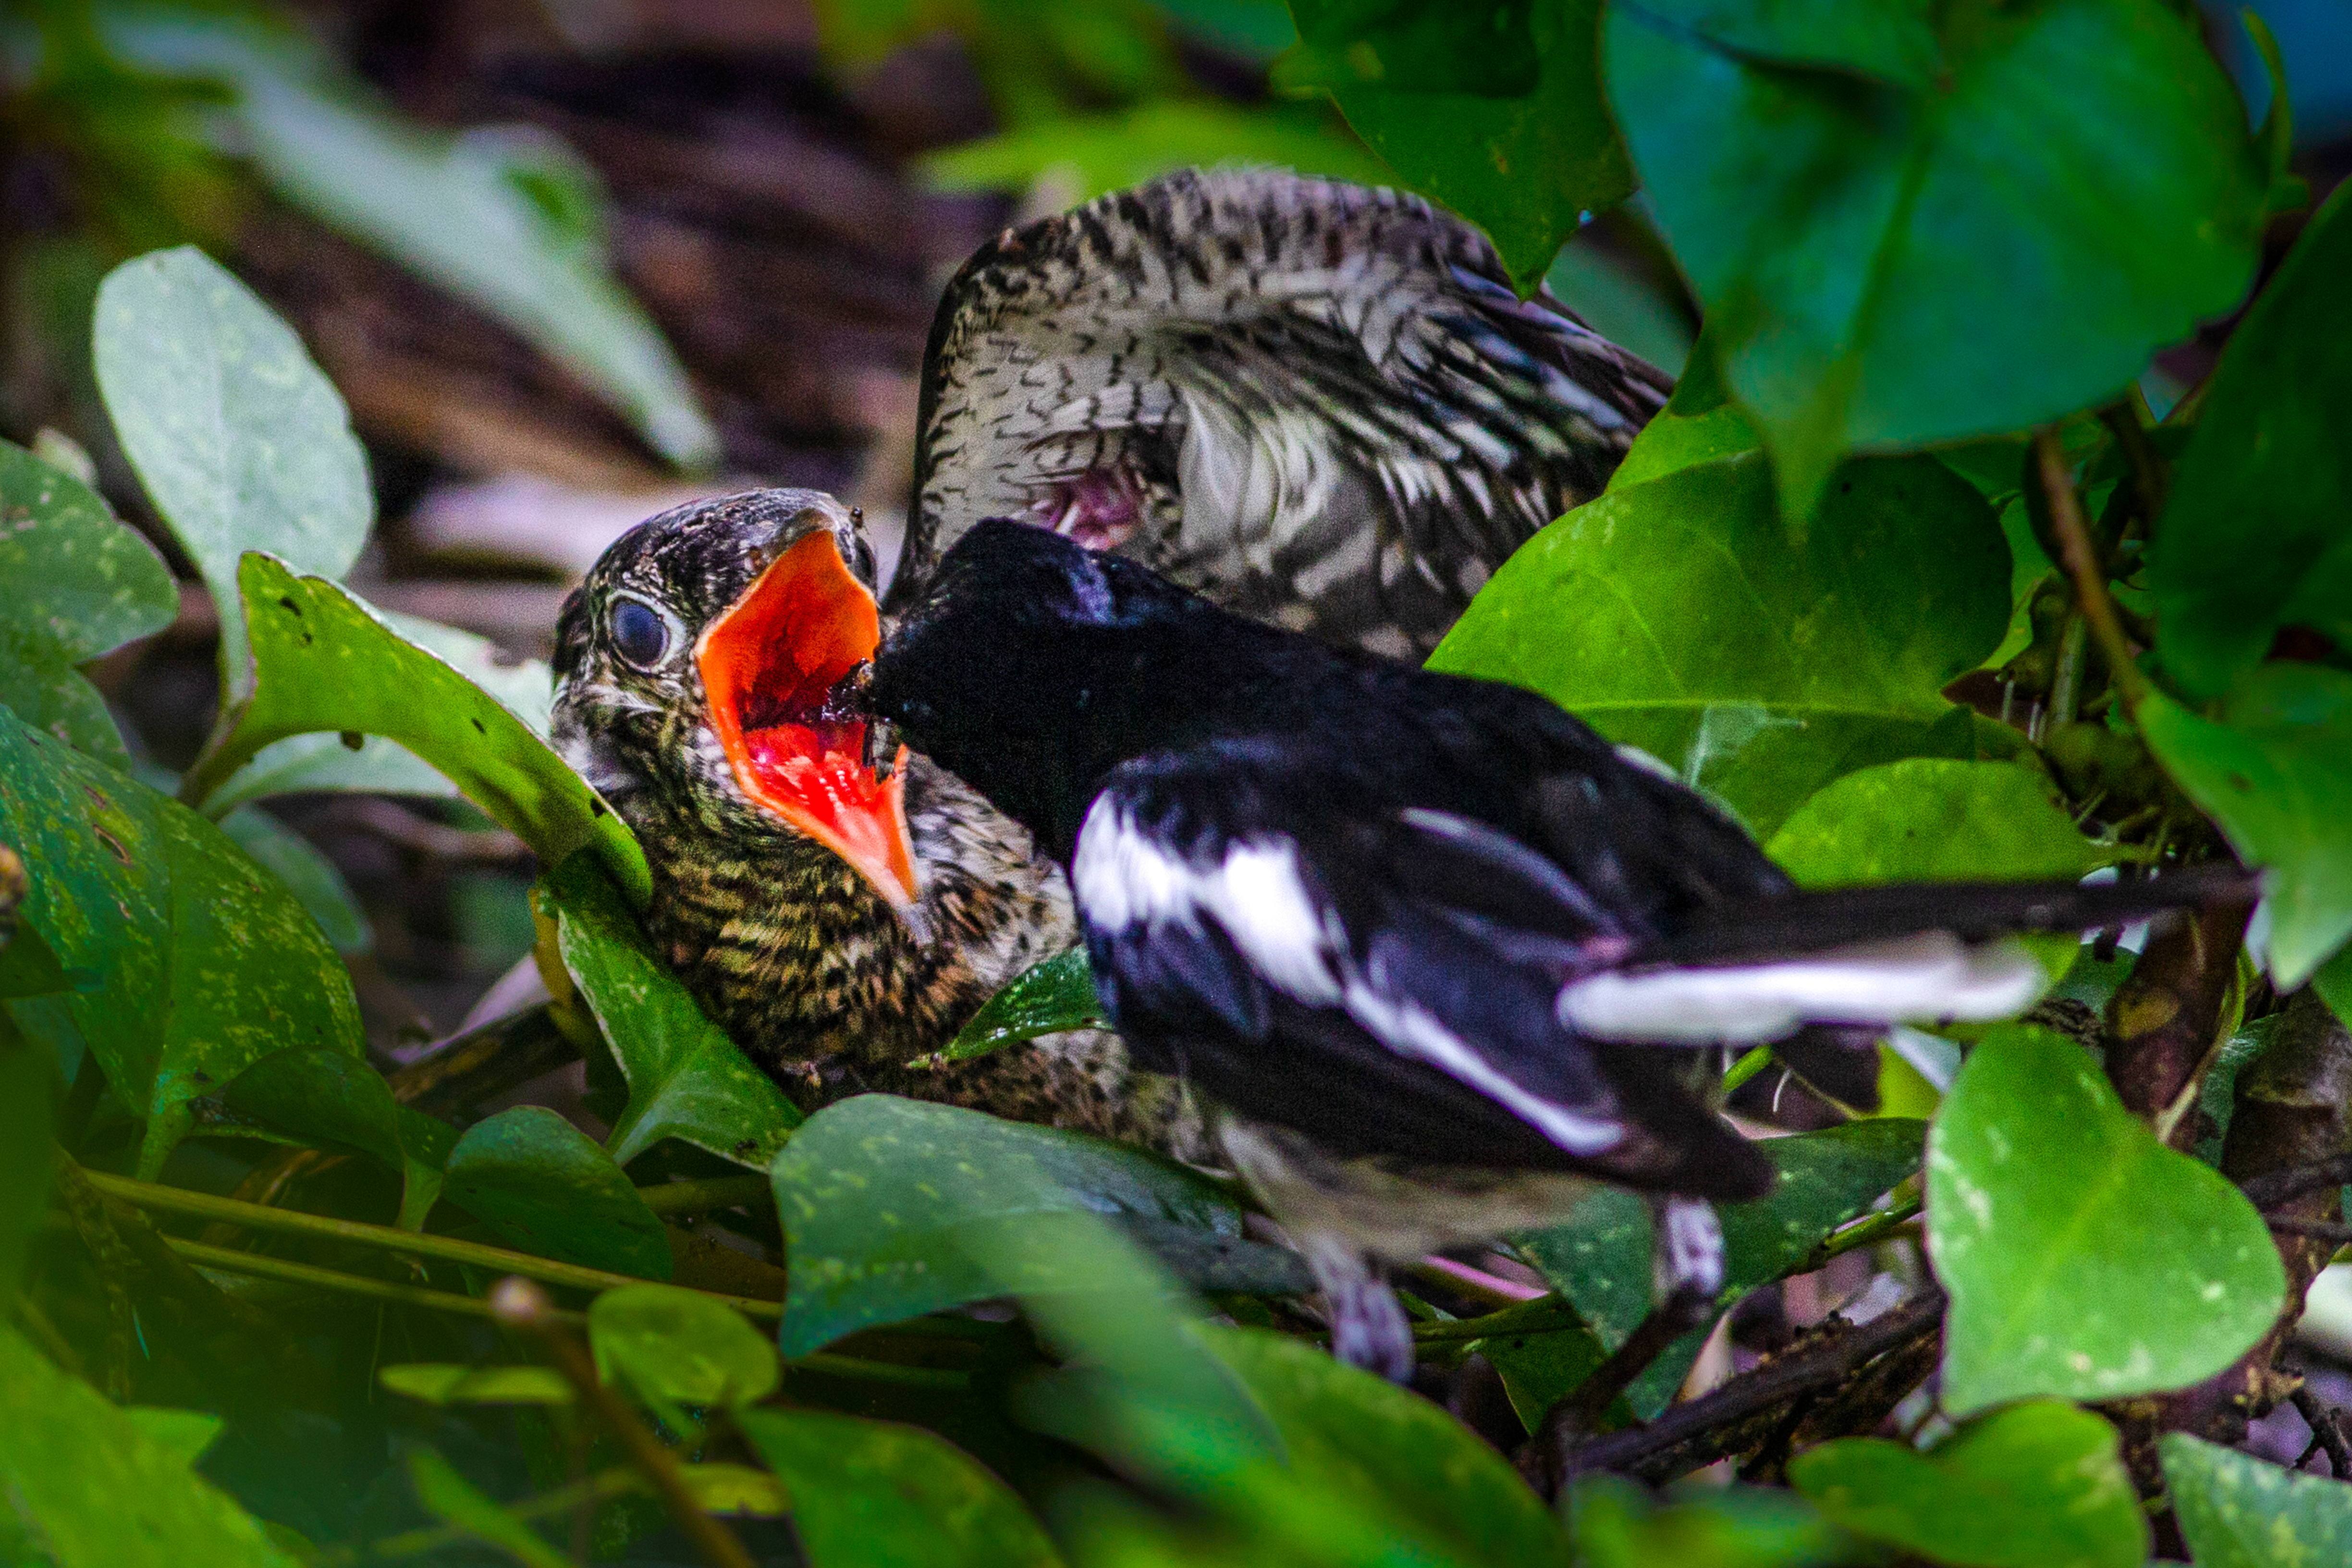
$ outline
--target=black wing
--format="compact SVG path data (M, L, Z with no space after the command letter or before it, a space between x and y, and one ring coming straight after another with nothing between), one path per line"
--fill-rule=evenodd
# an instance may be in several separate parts
M942 298L926 357L914 506L892 604L900 608L971 520L1018 515L1137 557L1234 611L1396 656L1426 654L1492 571L1535 531L1598 491L1670 386L1666 377L1591 331L1551 300L1519 301L1484 237L1412 196L1269 172L1180 173L1008 233L970 260Z

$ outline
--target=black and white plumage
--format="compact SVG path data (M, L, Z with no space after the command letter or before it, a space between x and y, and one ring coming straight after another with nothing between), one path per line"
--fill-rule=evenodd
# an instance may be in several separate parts
M1719 1284L1720 1254L1706 1200L1754 1197L1769 1186L1770 1165L1696 1092L1710 1046L1795 1038L1823 1056L1865 1045L1898 1020L2002 1017L2031 1004L2044 977L2010 928L2088 928L2215 891L2187 878L2122 887L1967 885L1800 894L1738 825L1653 763L1622 754L1581 722L1533 693L1347 652L1226 614L1131 562L1097 555L1038 530L992 521L968 532L876 657L864 701L991 800L1066 866L1104 1004L1142 1066L1181 1076L1224 1112L1223 1148L1342 1299L1340 1350L1393 1373L1411 1359L1401 1314L1379 1307L1361 1258L1410 1257L1556 1217L1597 1177L1657 1194L1664 1221L1661 1289L1704 1301Z
M1475 228L1409 195L1263 171L1181 172L1006 233L969 260L941 299L926 359L919 426L915 500L891 604L911 603L939 556L974 518L1012 515L1140 561L1236 612L1398 658L1427 654L1495 568L1535 531L1597 493L1671 385L1664 374L1592 332L1547 296L1519 300L1490 244Z

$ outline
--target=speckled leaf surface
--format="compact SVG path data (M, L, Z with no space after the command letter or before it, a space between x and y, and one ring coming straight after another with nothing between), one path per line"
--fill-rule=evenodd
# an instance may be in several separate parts
M2057 0L2024 8L1976 0L1937 8L1928 40L1879 6L1878 36L1860 47L1852 25L1834 35L1776 23L1777 0L1610 5L1601 50L1609 97L1659 223L1707 310L1708 341L1729 387L1765 428L1791 513L1809 513L1840 453L2011 430L2116 395L2159 348L2234 305L2253 278L2266 181L2230 83L2187 18L2139 0ZM1801 57L1828 44L1840 57L1829 71Z
M2273 1463L2181 1433L2169 1433L2159 1440L2158 1450L2176 1516L2198 1568L2324 1568L2352 1561L2352 1484L2315 1475L2293 1473Z
M179 247L128 260L110 273L99 291L93 338L95 371L118 437L150 500L194 559L220 611L222 665L226 690L244 689L251 663L237 584L237 558L247 549L268 550L302 570L338 577L354 562L373 521L373 499L363 455L340 396L290 328L238 279L194 247Z
M555 868L541 883L541 895L554 911L562 962L588 1005L628 1086L627 1104L614 1122L608 1146L615 1161L625 1164L665 1138L674 1138L753 1169L766 1169L803 1117L770 1079L740 1053L652 949L608 875L591 857L576 856Z
M1760 1142L1780 1177L1771 1194L1753 1202L1718 1205L1726 1242L1726 1304L1750 1289L1785 1275L1833 1230L1866 1212L1874 1202L1919 1168L1927 1124L1904 1119L1875 1118ZM1583 1204L1570 1225L1512 1237L1522 1256L1569 1300L1607 1346L1616 1346L1652 1308L1652 1224L1644 1203L1631 1192L1605 1188ZM1706 1335L1702 1329L1677 1341L1628 1391L1634 1414L1648 1419L1673 1399Z
M919 1061L951 1062L981 1058L1006 1046L1064 1031L1110 1028L1097 991L1087 952L1081 946L1047 959L1018 974L990 997L943 1049Z
M1617 742L1637 745L1731 805L1759 835L1769 835L1807 795L1845 772L1910 754L1973 755L1970 723L1939 689L1990 654L2004 634L2010 613L2008 550L1990 509L1974 489L1930 458L1876 459L1846 466L1801 538L1782 526L1762 454L1749 453L1608 493L1549 526L1502 566L1433 656L1431 668L1510 681L1549 696Z
M190 1468L184 1449L148 1435L132 1415L110 1404L88 1384L59 1370L11 1328L0 1323L0 1488L14 1512L58 1568L211 1568L215 1564L253 1568L294 1568L294 1560L277 1548L256 1520Z
M761 1409L739 1415L741 1429L782 1483L793 1503L793 1523L811 1568L856 1568L879 1563L950 1563L963 1568L1056 1568L1062 1560L1035 1518L1002 1481L943 1438L917 1427L813 1410Z
M803 1355L854 1331L1024 1289L1069 1289L1087 1284L1057 1265L1050 1248L1021 1248L1034 1274L1010 1279L967 1247L971 1233L993 1226L1032 1225L1069 1215L1131 1215L1238 1237L1242 1216L1229 1198L1197 1176L1128 1148L1052 1129L1002 1121L977 1111L883 1095L861 1095L819 1110L793 1137L773 1165L773 1182L793 1274L780 1335L787 1357Z
M28 722L91 754L120 764L127 760L118 731L102 697L74 667L169 626L177 609L177 592L164 562L142 536L115 519L100 498L79 481L20 447L0 441L0 700Z
M668 1279L674 1262L663 1225L616 1163L589 1137L545 1106L523 1105L503 1110L467 1130L446 1160L445 1194L518 1250L658 1281Z
M1931 1262L1950 1297L1943 1368L1942 1404L1956 1418L2014 1400L2041 1395L2098 1401L2184 1385L2220 1371L2270 1328L2284 1301L2284 1270L2265 1225L2242 1194L2215 1170L2166 1147L2123 1107L2091 1056L2061 1036L2028 1026L1995 1028L1971 1052L1932 1126L1927 1156L1927 1235Z
M20 1026L54 1045L79 1037L96 1056L116 1097L148 1121L137 1168L151 1175L190 1124L189 1101L219 1088L262 1057L296 1046L358 1055L364 1038L349 976L319 929L289 891L195 813L0 712L0 835L19 847L34 877L22 916L49 942L68 968L100 977L96 988L13 1004Z
M223 832L257 863L282 881L309 912L337 952L348 958L363 955L373 950L373 931L352 888L335 864L306 838L258 807L246 806L231 811L217 820Z
M353 595L321 577L299 575L285 563L259 553L247 555L238 574L249 619L257 678L254 690L229 727L191 769L183 793L203 801L264 747L290 735L350 731L394 739L440 770L477 805L530 846L544 864L556 865L579 848L593 847L629 896L641 901L651 887L644 856L625 826L520 716L441 657L402 636Z
M2116 1429L2097 1415L2055 1401L2034 1401L2008 1407L1971 1421L1924 1454L1902 1443L1874 1437L1845 1438L1812 1447L1790 1461L1789 1479L1832 1521L1864 1538L1955 1568L2137 1568L2147 1559L2151 1531L2120 1452Z
M2194 803L2214 819L2243 860L2272 872L2265 896L2271 916L2267 962L2281 988L2301 984L2352 936L2352 674L2317 665L2273 662L2257 668L2232 691L2217 720L2202 717L2157 692L2141 704L2137 721L2150 750Z

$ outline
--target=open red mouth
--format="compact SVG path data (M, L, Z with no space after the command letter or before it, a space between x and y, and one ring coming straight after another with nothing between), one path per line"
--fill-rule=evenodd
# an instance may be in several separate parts
M830 532L819 530L787 548L730 609L705 630L696 653L714 728L744 795L834 851L868 880L892 906L905 910L916 901L916 881L903 799L905 747L900 747L883 778L866 760L867 721L828 706L834 687L874 653L880 633L874 598L848 570Z

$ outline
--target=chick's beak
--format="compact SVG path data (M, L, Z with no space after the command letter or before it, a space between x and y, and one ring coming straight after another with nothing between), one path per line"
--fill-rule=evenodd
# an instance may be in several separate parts
M835 686L876 652L880 628L874 597L846 567L831 532L818 529L783 550L730 609L709 626L697 646L697 658L714 730L744 795L836 854L861 875L904 917L916 909L917 883L904 801L904 746L896 747L878 773L869 758L868 721L833 698Z

